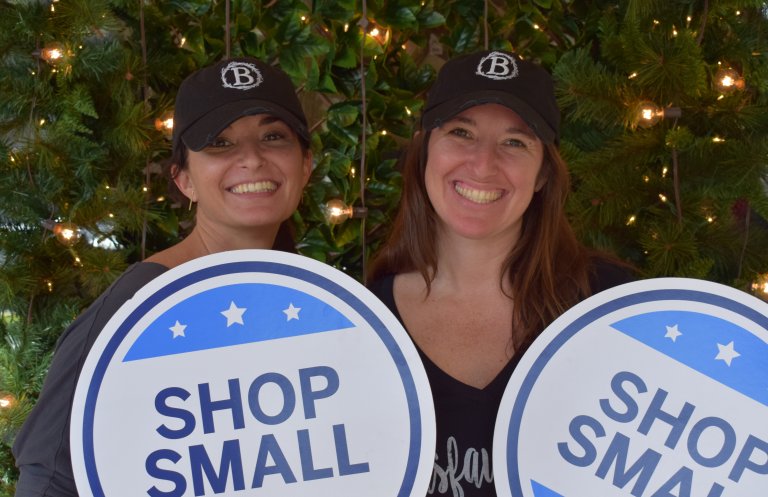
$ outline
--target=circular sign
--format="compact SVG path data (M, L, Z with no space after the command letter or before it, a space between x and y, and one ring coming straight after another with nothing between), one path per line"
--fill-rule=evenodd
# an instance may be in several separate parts
M733 288L706 281L676 278L660 278L629 283L598 294L570 309L545 330L521 359L504 394L496 424L493 454L497 493L501 497L752 497L765 494L768 478L768 304Z
M329 495L350 496L422 497L426 492L434 457L435 425L430 388L419 357L408 335L390 311L363 286L339 271L312 259L276 251L244 250L206 256L169 270L145 286L114 315L97 339L85 363L76 390L71 427L72 461L80 496L148 495L152 497L274 495L283 497Z

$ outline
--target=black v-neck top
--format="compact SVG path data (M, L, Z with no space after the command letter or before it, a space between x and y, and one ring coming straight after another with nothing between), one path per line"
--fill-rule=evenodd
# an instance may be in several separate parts
M500 403L508 382L522 355L516 353L492 382L482 389L475 388L454 378L438 367L417 345L416 347L423 362L433 396L436 418L436 450L433 473L427 495L458 497L495 497L491 456L495 422ZM623 268L604 263L597 263L591 285L594 293L631 280L630 273ZM393 291L394 275L390 274L369 284L369 288L393 313L404 326L395 302Z

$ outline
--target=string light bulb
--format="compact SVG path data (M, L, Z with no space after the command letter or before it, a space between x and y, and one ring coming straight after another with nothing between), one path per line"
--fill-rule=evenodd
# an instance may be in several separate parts
M41 49L40 48L39 54L40 58L52 65L56 65L63 60L66 54L66 50L62 44L58 42L51 42Z
M366 34L380 45L385 47L389 42L391 35L391 30L380 25L374 21L369 19L368 24L366 28Z
M347 205L342 199L331 199L324 205L323 212L327 223L332 224L339 224L351 218L364 218L367 214L367 208L361 207L355 207Z
M661 109L652 102L648 101L643 101L638 106L636 118L637 125L644 128L648 128L657 124L663 117L663 110Z
M735 90L740 90L744 89L745 83L739 72L729 67L725 67L721 66L715 74L715 83L717 88L720 92L727 93L731 92Z
M57 240L60 243L65 246L72 246L76 244L80 237L80 232L79 228L76 224L69 222L61 222L55 224L53 228L53 232Z
M174 112L171 110L165 112L159 117L155 119L154 125L157 130L163 133L163 134L168 140L172 137L174 122Z
M754 282L752 283L751 288L755 295L764 300L768 301L768 273L764 273L762 274L758 274Z
M682 114L682 110L678 107L672 107L662 108L650 101L642 101L636 106L635 125L645 128L649 128L659 123L662 119L673 118L679 118Z
M0 394L0 405L0 409L9 409L14 407L16 400L14 396L10 394L6 394L4 395Z

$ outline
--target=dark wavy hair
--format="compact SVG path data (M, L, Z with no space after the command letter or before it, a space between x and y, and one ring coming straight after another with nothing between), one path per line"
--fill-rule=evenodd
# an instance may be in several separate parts
M570 187L570 179L567 167L556 145L546 145L541 173L546 182L534 196L523 216L522 231L518 242L509 248L499 283L504 288L502 278L508 274L513 308L512 344L516 350L525 349L545 327L566 310L590 294L590 258L595 254L578 241L566 217L565 204ZM417 271L424 277L428 293L438 267L437 236L438 217L427 195L425 183L426 152L431 132L417 133L407 150L403 162L403 189L400 206L393 224L390 236L372 262L368 281L390 274Z

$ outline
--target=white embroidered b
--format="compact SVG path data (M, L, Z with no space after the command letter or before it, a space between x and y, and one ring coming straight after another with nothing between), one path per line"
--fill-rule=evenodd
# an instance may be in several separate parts
M513 78L518 76L518 67L516 61L512 56L499 52L493 52L482 58L476 69L476 74L485 77L496 80L504 80Z
M259 86L263 79L261 73L255 65L249 63L233 61L223 68L221 72L221 78L224 87L243 90L247 90Z

